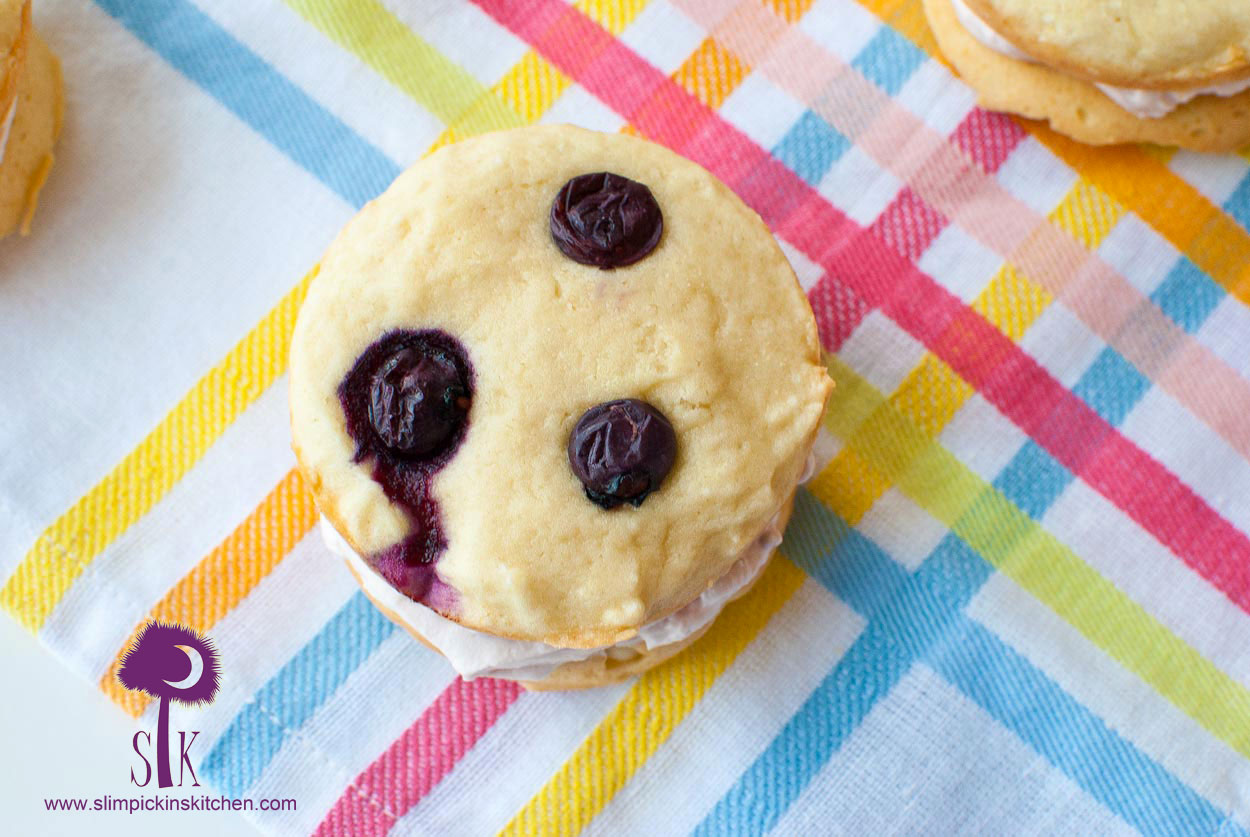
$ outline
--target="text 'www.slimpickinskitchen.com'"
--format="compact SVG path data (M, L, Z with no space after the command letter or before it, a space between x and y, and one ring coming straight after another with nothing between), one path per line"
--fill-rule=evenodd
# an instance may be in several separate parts
M193 796L179 797L168 795L159 795L140 797L109 796L92 798L44 798L44 803L46 811L76 812L122 812L133 814L143 811L293 811L297 809L296 799L268 799L234 798L202 794Z

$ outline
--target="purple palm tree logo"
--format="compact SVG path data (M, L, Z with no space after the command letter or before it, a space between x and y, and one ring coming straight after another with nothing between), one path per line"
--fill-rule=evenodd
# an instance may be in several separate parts
M117 678L125 688L142 692L159 701L157 740L158 760L158 786L163 788L172 786L168 750L169 728L169 705L171 700L187 705L206 704L212 701L219 689L219 670L216 650L210 640L183 626L154 621L144 627L122 658Z

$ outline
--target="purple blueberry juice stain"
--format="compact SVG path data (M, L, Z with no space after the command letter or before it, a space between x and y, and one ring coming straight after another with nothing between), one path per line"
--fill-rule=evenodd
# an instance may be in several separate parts
M339 387L338 394L345 414L347 431L356 444L354 462L371 461L373 479L380 484L389 500L404 510L413 530L404 540L364 559L391 585L410 598L446 612L455 604L455 591L438 577L435 564L447 547L438 506L431 493L433 478L450 460L465 437L473 394L473 372L463 345L451 335L435 330L393 330L374 342L359 357Z

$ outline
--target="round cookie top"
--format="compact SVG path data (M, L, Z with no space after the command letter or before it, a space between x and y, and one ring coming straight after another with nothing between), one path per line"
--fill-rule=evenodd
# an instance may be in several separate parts
M494 133L442 148L408 170L349 222L326 253L298 318L291 349L290 386L293 446L320 509L373 568L405 592L465 626L497 635L572 647L609 645L685 605L728 569L786 504L800 475L832 385L823 369L812 312L783 254L758 216L704 169L646 140L548 125ZM627 399L644 402L670 424L676 444L667 473L658 473L669 433L656 423L639 431L660 453L642 451L661 483L636 504L594 502L570 463L572 431L591 408ZM632 263L608 269L569 256L553 237L553 202L574 177L605 172L647 188L663 218L657 242L647 233L654 220L631 199L623 209L626 250L655 247ZM359 413L398 399L403 368L445 393L436 415L414 412L416 433L380 425L389 439L420 445L437 437L430 460L395 459L364 439ZM620 421L651 422L647 410L625 410ZM371 380L368 391L345 380Z
M1144 89L1185 90L1250 77L1250 4L1240 0L1062 0L964 0L975 13L1023 51L1053 67L1081 78L1111 85Z

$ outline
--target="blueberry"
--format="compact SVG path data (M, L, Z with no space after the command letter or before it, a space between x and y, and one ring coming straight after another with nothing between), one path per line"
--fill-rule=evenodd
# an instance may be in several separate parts
M652 491L657 490L674 463L677 445L674 429L666 417L652 405L636 399L622 399L599 404L586 411L576 423L568 443L568 456L571 468L583 485L587 497L607 510L624 503L638 507Z
M613 173L599 172L574 177L561 188L552 204L550 215L550 231L555 244L567 256L577 262L607 270L635 263L649 254L658 244L663 228L662 213L650 190L643 184Z
M418 344L401 348L391 354L371 376L369 407L370 423L382 444L398 455L405 457L423 457L437 452L462 422L468 406L468 398L461 373L452 359L442 351Z

